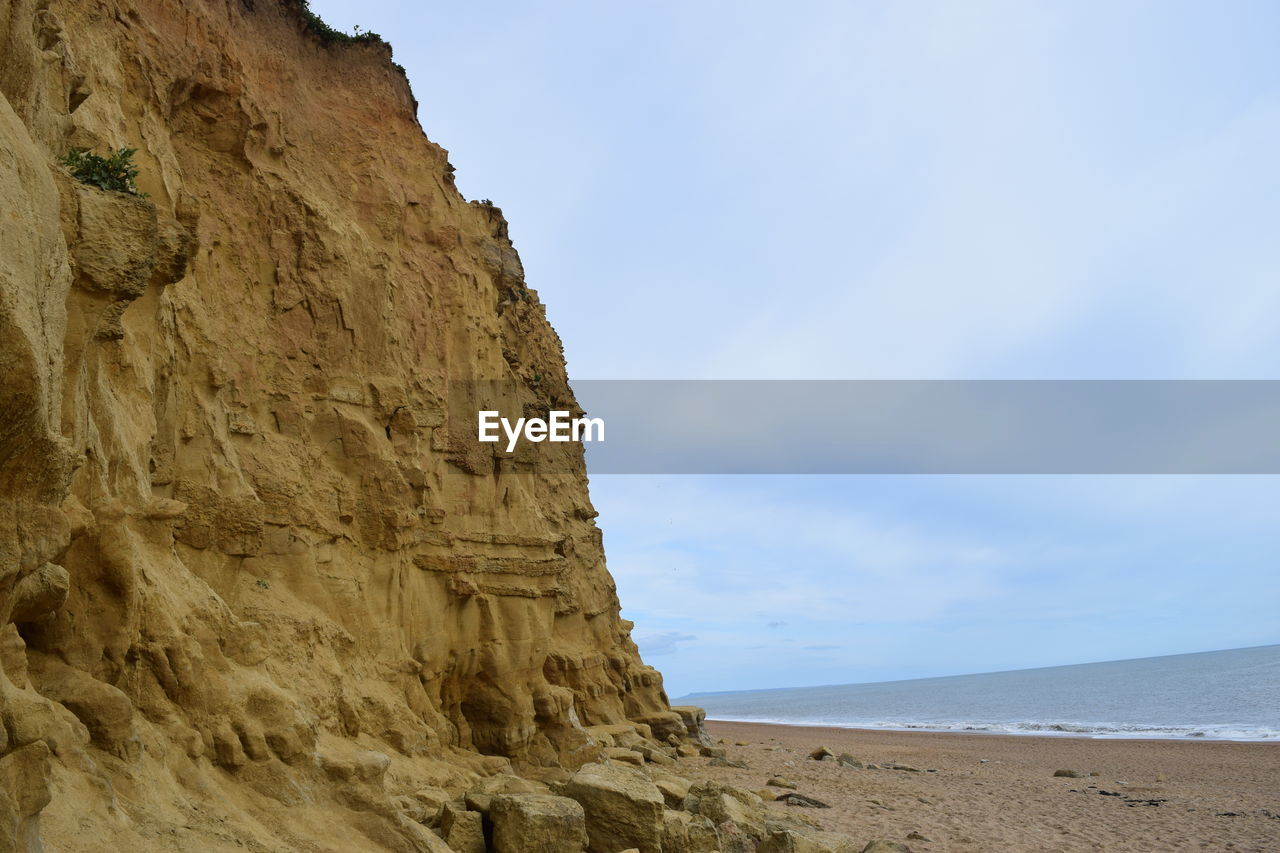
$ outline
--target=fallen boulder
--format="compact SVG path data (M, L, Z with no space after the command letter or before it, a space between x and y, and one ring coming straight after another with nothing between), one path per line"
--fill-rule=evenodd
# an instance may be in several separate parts
M860 849L853 839L843 834L814 831L809 832L791 829L785 829L771 832L757 848L755 853L856 853Z
M765 836L765 812L761 798L756 794L718 782L707 781L692 785L683 805L684 810L694 814L700 814L710 819L724 833L724 823L733 824L746 835L757 841Z
M654 778L654 784L661 793L668 808L675 809L681 808L691 786L691 781L669 774Z
M493 828L493 853L581 853L586 850L588 842L584 809L578 802L569 798L544 794L499 794L492 798L489 815Z
M439 822L443 807L453 799L448 792L438 787L428 786L415 791L412 796L422 810L426 818L425 823L430 826L436 826Z
M640 725L649 728L649 737L664 740L670 735L681 737L688 736L688 728L681 714L673 710L657 712L644 717L639 721Z
M674 706L670 709L679 716L684 727L686 736L691 740L699 744L710 745L711 739L704 729L704 725L706 713L704 709L694 706Z
M634 748L647 762L664 766L671 766L675 764L675 759L672 755L670 750L665 750L657 745L645 744L643 743Z
M483 817L480 812L466 810L461 804L449 802L443 805L440 812L439 827L439 834L456 853L486 853L486 842L484 832Z
M730 821L717 826L721 844L721 853L755 853L758 847L758 840L746 832L734 823Z
M610 853L635 845L643 853L660 853L663 831L664 797L654 783L641 771L616 764L586 764L562 787L562 793L578 802L584 811L590 850L594 853Z
M719 853L721 847L719 834L709 818L680 811L667 810L663 816L663 826L662 847L663 853Z
M606 757L611 760L629 764L636 767L642 767L644 764L644 756L640 753L627 747L606 747L604 751Z
M500 794L547 794L552 793L547 785L519 777L505 772L482 779L466 794L465 800L467 809L487 814L493 797Z

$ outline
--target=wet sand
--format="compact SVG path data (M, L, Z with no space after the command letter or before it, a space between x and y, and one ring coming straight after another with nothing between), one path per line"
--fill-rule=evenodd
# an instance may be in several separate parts
M786 776L803 793L832 805L830 809L805 809L773 803L770 808L803 812L829 829L848 833L863 842L878 838L907 843L913 851L1255 851L1280 852L1280 743L1129 740L856 730L708 721L711 737L725 740L729 758L746 761L748 769L708 766L708 758L681 758L679 772L693 779L715 779L759 791L772 775ZM808 759L809 752L823 745L872 765L901 764L918 770L859 769ZM1055 778L1059 768L1080 771L1083 778Z

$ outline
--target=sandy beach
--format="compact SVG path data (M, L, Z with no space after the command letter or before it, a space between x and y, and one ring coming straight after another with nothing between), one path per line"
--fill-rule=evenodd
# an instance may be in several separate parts
M711 778L751 789L785 793L786 789L765 786L771 776L781 776L796 784L798 792L830 804L830 809L805 809L772 802L771 808L805 813L829 829L848 833L860 840L885 839L907 844L912 851L1259 851L1280 851L1280 744L1258 743L1132 740L881 731L708 721L708 731L727 751L728 760L746 762L747 768L711 766L708 757L681 758L679 772L693 779ZM821 745L880 768L862 769L807 757ZM1053 776L1059 769L1079 771L1079 778ZM892 764L916 769L887 769Z

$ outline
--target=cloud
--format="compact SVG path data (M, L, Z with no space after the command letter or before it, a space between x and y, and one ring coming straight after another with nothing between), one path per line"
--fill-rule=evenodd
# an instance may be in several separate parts
M668 655L677 652L679 644L698 640L697 636L673 631L648 634L643 634L634 638L642 653L646 657Z
M612 571L624 592L622 599L628 611L661 618L695 618L698 626L747 626L748 614L769 613L772 621L792 626L855 620L869 624L907 617L925 622L959 603L991 596L999 586L997 569L1015 560L979 532L955 534L921 526L843 501L829 502L822 493L806 493L802 478L627 478L595 476L593 480ZM654 566L680 566L679 572L654 572ZM801 486L784 492L778 487L787 482Z
M1280 500L1273 477L923 477L592 477L593 496L625 614L647 632L698 636L660 664L672 696L688 691L846 683L1098 660L1276 642L1267 608L1280 606L1267 555L1280 552L1280 529L1273 524ZM654 569L678 564L680 573ZM1206 589L1203 577L1219 581Z

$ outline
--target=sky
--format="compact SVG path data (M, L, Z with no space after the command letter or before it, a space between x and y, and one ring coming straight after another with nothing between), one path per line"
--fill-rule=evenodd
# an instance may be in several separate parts
M428 136L449 150L461 192L502 206L528 273L564 343L572 379L1277 379L1280 352L1280 56L1280 6L1270 2L793 2L620 2L456 3L312 0L312 8L333 26L382 32L407 70ZM646 659L664 672L669 693L884 680L1280 643L1280 482L1271 477L592 476L591 489L623 608Z

